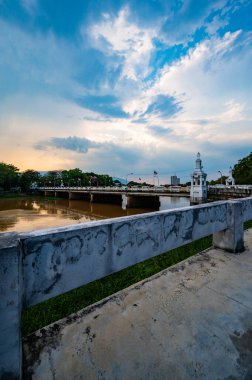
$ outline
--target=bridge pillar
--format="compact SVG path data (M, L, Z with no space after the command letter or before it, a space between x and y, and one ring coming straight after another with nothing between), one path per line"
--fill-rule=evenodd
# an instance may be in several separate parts
M81 193L82 192L77 192L69 191L69 200L89 200L89 194Z
M243 219L243 215L242 202L236 201L230 201L228 204L228 222L229 228L219 232L213 234L213 246L216 248L220 248L233 253L239 253L244 251L244 236Z
M46 190L45 192L45 196L46 196L50 197L55 196L55 192L54 191Z
M91 193L91 197L90 201L93 203L103 203L120 204L121 206L122 202L122 194L118 194L106 193L99 192L101 193Z
M160 205L160 203L159 196L150 196L127 194L122 194L122 207L123 209L132 208L144 207L149 208L159 209Z
M64 192L60 191L55 191L55 197L62 198L69 198L69 195L67 191Z

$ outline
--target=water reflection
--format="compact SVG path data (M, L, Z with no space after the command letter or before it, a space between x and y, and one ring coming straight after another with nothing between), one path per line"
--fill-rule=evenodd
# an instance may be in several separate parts
M0 232L15 231L22 232L53 227L62 226L69 224L83 223L96 220L137 214L155 211L153 208L136 208L122 209L121 205L111 204L90 203L90 201L61 199L47 200L41 197L35 197L33 198L20 198L0 199ZM159 210L181 207L189 205L189 199L181 197L161 197L160 198L161 205Z
M164 210L176 208L185 207L190 206L190 199L186 197L179 197L175 196L167 197L161 196L160 199L160 206L159 211Z

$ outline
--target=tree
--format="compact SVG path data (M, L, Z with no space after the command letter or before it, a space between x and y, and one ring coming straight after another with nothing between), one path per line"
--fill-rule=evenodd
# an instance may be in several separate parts
M17 187L19 184L19 169L13 165L12 164L8 164L1 162L0 165L0 187L1 187L5 190L9 190L14 187Z
M234 167L233 171L233 175L236 184L252 184L252 151L249 155L239 160L237 164Z
M214 180L208 181L209 186L210 185L215 185L220 184L225 185L226 181L226 179L229 177L222 175L224 176L219 177L217 180Z
M99 185L102 186L111 186L113 185L113 181L112 177L108 176L110 175L104 174L106 175L100 174L102 175L96 175L96 176L98 180Z
M87 173L83 173L81 169L77 168L74 169L66 170L61 171L60 176L61 174L61 182L65 187L68 186L87 186L89 182L88 176Z
M35 184L39 184L41 177L40 173L30 169L23 172L20 177L20 184L22 191L27 192L31 190L33 185Z
M57 171L49 171L45 176L44 174L43 179L44 185L52 187L59 186L60 186L61 180L61 172Z

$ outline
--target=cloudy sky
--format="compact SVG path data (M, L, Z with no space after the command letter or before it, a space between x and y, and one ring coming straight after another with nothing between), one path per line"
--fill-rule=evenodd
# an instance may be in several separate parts
M252 0L61 0L0 0L0 161L13 164L21 169L50 170L75 168L122 177L133 171L135 177L147 178L155 169L159 174L160 180L166 182L172 174L177 174L183 180L188 180L194 165L197 152L201 152L204 168L211 178L216 178L220 169L224 175L241 158L251 153L252 142Z

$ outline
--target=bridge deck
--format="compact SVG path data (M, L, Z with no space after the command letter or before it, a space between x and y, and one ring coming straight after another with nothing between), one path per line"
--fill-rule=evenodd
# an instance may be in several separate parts
M185 380L198 379L252 379L252 229L245 232L246 251L240 255L230 254L220 250L210 249L121 292L52 325L34 334L24 342L25 359L33 379L118 379L122 380L159 379Z

